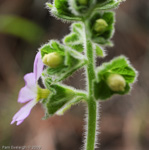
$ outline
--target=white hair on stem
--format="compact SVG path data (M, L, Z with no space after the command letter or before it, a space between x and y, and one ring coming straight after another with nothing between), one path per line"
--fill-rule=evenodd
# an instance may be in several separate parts
M100 110L101 106L100 106L99 102L97 102L96 117L96 130L95 141L94 148L99 148L100 144L98 139L98 135L100 134L99 130L100 130L99 126L100 120ZM84 138L83 143L83 147L82 145L81 150L86 150L87 146L86 148L87 144L87 140L88 126L88 108L86 105L86 110L84 120L85 124L84 127L84 131L83 136Z

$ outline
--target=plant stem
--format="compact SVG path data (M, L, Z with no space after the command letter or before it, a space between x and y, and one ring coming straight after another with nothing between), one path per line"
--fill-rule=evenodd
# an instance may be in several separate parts
M85 31L85 38L86 36L85 40L86 50L86 55L88 59L88 62L86 70L87 74L87 80L88 96L88 122L87 137L86 150L94 150L95 145L96 131L96 123L97 113L96 115L97 105L94 97L93 90L93 82L95 78L94 59L95 59L94 57L94 53L92 43L89 39L87 35L88 35L87 32L87 28Z
M96 131L96 120L97 116L96 116L97 114L96 113L97 105L94 99L90 98L88 102L88 128L87 133L88 131L87 135L87 139L86 150L94 150L95 145Z

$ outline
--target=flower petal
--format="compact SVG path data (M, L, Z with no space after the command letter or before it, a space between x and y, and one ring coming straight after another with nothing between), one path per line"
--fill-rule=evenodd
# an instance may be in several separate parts
M37 101L36 103L36 99L34 100L33 100L28 103L21 108L14 116L11 123L12 124L15 122L17 122L17 125L21 124L24 120L25 119L29 116L30 113L32 108L36 105Z
M19 91L18 102L21 103L25 103L36 98L36 94L37 95L35 91L34 93L35 89L31 90L33 89L27 87L26 85L25 87L21 88L20 93ZM35 86L34 88L36 88Z
M35 85L36 85L35 74L33 73L29 73L24 76L25 85L29 87L31 87Z
M22 88L21 89L19 93L18 100L18 102L23 103L24 103L31 100L35 98L37 94L36 95L37 91L37 84L35 80L35 76L34 73L29 73L25 75L24 78L25 82L25 86Z
M17 126L21 124L24 120L20 120L22 121L18 121L16 124Z
M34 68L35 80L37 81L41 75L41 74L43 70L44 65L42 61L40 52L39 51L36 55L34 63Z

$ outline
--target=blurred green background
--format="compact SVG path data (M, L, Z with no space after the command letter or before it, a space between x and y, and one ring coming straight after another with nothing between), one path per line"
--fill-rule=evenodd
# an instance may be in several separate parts
M45 2L48 0L0 0L0 149L4 146L8 146L12 145L17 146L41 146L43 150L78 150L83 143L84 121L85 108L84 104L72 107L63 117L55 116L47 120L42 121L41 118L45 115L41 105L37 105L32 111L31 115L19 126L14 125L10 125L11 119L21 106L17 101L18 93L20 89L24 84L23 75L32 71L34 57L39 47L50 39L62 39L69 31L69 24L65 24L58 20L50 16L48 11L45 7ZM129 58L133 65L139 72L138 80L133 87L131 94L124 96L115 96L109 101L101 103L100 133L99 138L100 144L97 149L108 150L149 150L149 122L148 118L149 114L149 1L145 0L128 0L121 4L120 8L116 10L116 27L115 34L113 38L115 45L113 48L107 48L108 56L103 59L99 59L97 62L98 66L101 63L121 54L125 55ZM68 85L70 85L83 90L85 86L83 70L80 70L64 82Z

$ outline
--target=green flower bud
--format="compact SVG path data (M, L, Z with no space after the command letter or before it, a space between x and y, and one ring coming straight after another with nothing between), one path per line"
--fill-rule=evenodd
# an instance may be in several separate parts
M52 68L56 68L57 67L61 64L62 64L63 60L63 57L56 52L51 52L53 53L46 54L43 58L42 60L44 64Z
M47 98L49 96L50 92L48 89L43 89L38 86L37 91L37 99L35 100L39 101L39 100Z
M87 0L78 0L79 4L82 5L87 5L88 4Z
M124 77L118 74L112 74L110 75L109 75L107 79L107 83L109 87L112 91L119 92L123 92L125 90L126 84L125 79L123 78Z
M97 19L94 25L94 28L93 28L96 32L101 33L103 33L106 29L108 26L107 22L103 19Z

